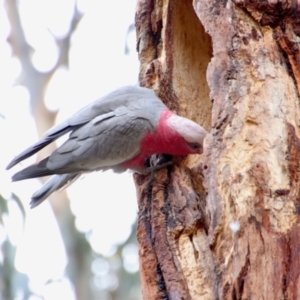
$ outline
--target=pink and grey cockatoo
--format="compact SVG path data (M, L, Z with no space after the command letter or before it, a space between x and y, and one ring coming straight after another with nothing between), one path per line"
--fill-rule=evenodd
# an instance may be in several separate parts
M37 163L28 167L13 175L12 180L16 181L50 175L54 175L32 196L31 207L37 206L53 192L73 182L84 173L110 169L119 173L129 169L144 174L150 173L146 163L147 158L154 154L188 155L202 152L203 142L206 132L201 126L190 120L176 115L165 106L151 89L135 86L125 86L110 93L83 108L64 122L47 131L42 139L14 158L6 168L9 169L18 163L34 154L66 133L70 132L68 140L64 143L48 157Z

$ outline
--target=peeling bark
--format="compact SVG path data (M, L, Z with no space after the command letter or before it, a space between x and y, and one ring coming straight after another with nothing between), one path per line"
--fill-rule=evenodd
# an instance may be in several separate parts
M153 88L165 103L179 114L191 118L206 128L210 133L206 140L203 155L176 159L174 167L158 172L151 189L145 190L145 178L135 175L139 199L139 215L138 238L140 246L140 263L144 299L300 299L299 243L300 239L299 216L300 133L299 129L300 43L300 3L296 1L236 1L185 0L181 1L153 0L139 0L136 13L137 47L141 64L140 81L142 85ZM238 224L237 230L233 229L233 223Z

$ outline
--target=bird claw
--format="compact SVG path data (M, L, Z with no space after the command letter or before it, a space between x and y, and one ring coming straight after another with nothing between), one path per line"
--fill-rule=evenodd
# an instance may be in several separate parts
M166 157L162 156L163 157L158 157L157 162L157 164L151 166L146 169L145 174L150 174L150 177L147 183L147 189L149 189L155 177L155 172L159 170L173 165L173 162L171 161L166 161ZM150 159L150 163L152 164L154 163L154 159ZM168 156L167 160L169 158Z
M147 183L147 188L151 188L150 187L155 177L155 173L156 171L166 167L174 165L173 164L173 162L171 161L167 162L166 162L162 164L151 167L149 167L153 170L151 170L151 174L149 179Z

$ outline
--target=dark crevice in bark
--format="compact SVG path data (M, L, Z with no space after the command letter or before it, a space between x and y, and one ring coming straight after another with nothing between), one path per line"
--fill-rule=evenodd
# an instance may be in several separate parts
M237 279L236 286L234 289L235 292L238 300L242 300L243 298L244 284L247 277L248 272L250 267L250 246L248 245L247 253L245 263L241 270L239 275Z
M300 196L300 151L299 153L300 145L300 139L297 137L294 126L291 124L287 124L288 140L287 139L288 150L286 158L288 162L288 168L290 180L290 194L292 197L297 212L297 209L300 205L300 200L299 202Z
M279 241L285 258L284 265L284 277L282 283L282 290L286 299L292 299L292 296L298 294L298 283L300 275L300 264L299 260L300 250L299 244L300 236L300 232L299 224L300 218L298 211L300 204L300 154L299 150L300 146L300 140L297 135L295 127L291 124L287 123L287 130L288 136L287 141L288 151L287 149L286 159L288 163L288 171L290 182L290 191L287 197L288 197L293 201L295 209L295 214L298 218L284 238Z
M153 33L152 31L152 38L153 48L156 50L153 58L156 59L160 56L161 53L159 45L161 42L161 36L163 25L162 20L158 20L156 24L156 29Z
M167 184L169 181L169 174L162 185L164 198L160 200L160 195L157 195L157 199L154 200L153 206L153 214L154 218L153 224L153 228L155 228L154 246L156 254L158 259L159 265L169 297L173 294L175 294L179 297L188 297L188 293L186 285L184 278L180 275L182 271L178 269L177 265L175 261L176 258L172 255L173 252L168 239L172 239L171 235L168 235L168 220L171 216L171 209Z
M193 234L191 234L190 236L189 234L189 239L191 244L193 248L193 252L195 260L197 261L199 258L199 253L195 247L193 240Z
M161 264L157 264L157 272L158 278L157 283L156 281L158 288L159 293L160 291L160 298L164 300L168 300L169 298L168 296L166 287L162 272L160 265Z
M287 300L288 298L288 294L287 290L288 284L288 275L290 271L291 259L291 253L289 237L287 236L285 237L280 237L279 240L279 244L282 246L283 250L284 258L285 258L283 262L284 266L284 270L282 280L282 293L284 297L284 300Z
M296 80L291 63L288 56L287 52L280 46L281 50L282 50L282 54L284 61L284 62L286 65L286 66L288 73L293 79L296 85ZM279 33L278 34L275 30L274 35L274 37L279 45L280 42L280 38Z

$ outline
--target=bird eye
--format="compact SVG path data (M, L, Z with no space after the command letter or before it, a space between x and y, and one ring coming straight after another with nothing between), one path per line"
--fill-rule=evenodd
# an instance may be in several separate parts
M193 143L188 143L189 147L192 149L197 150L195 149L200 149L201 147L201 145L199 143L195 142Z

